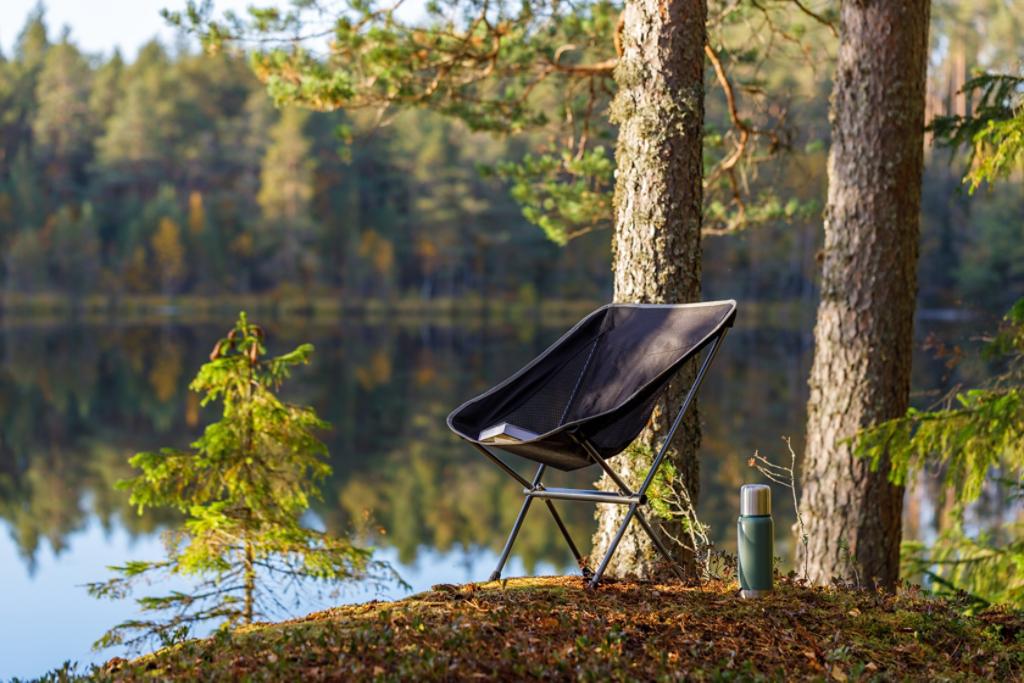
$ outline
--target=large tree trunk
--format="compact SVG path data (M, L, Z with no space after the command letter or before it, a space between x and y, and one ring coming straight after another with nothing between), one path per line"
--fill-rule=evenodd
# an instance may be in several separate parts
M892 587L898 578L903 489L887 482L887 461L873 472L866 461L854 457L848 441L860 428L904 414L908 405L916 284L922 163L925 82L929 12L929 0L844 0L841 6L840 43L832 101L829 179L821 292L815 335L815 353L811 374L802 509L809 537L807 553L809 579L822 584L834 577L855 578L866 584Z
M614 260L614 297L617 302L687 302L699 299L701 279L702 166L703 88L706 0L629 0L624 7L621 56L616 71L618 92L610 114L619 127L616 161ZM638 524L631 524L607 570L612 575L649 576L657 563L656 552ZM695 406L675 439L669 457L695 502L698 490L698 463L695 455L700 438ZM669 389L639 442L657 449L695 372L690 366ZM598 505L593 557L603 556L627 509L621 506ZM611 462L633 488L638 487L649 469L650 455L628 451ZM615 490L606 476L598 483L604 489Z

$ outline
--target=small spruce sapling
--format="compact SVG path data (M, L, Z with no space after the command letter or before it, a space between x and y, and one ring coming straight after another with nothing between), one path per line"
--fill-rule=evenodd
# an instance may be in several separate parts
M203 395L202 405L219 402L223 413L187 451L168 448L137 454L129 461L141 474L118 485L128 490L139 513L154 507L174 508L186 517L182 526L165 534L166 557L158 561L135 561L112 567L116 577L86 586L95 598L125 599L139 583L172 576L192 582L192 589L136 599L143 613L154 617L128 620L110 629L94 645L99 648L121 644L137 648L150 640L166 645L186 638L197 624L216 623L223 629L253 622L283 608L282 597L318 585L322 590L329 582L365 580L379 584L400 580L386 564L372 559L372 551L301 525L301 518L319 492L319 483L330 474L326 447L315 434L328 426L311 408L282 402L275 394L295 366L309 363L313 348L309 343L278 357L266 357L263 330L241 314L234 328L215 347L189 388Z

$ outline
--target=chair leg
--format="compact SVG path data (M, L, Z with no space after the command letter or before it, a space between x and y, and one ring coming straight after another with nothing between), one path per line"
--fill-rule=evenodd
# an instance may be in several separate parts
M490 576L489 581L495 581L499 579L504 566L508 558L515 540L521 527L533 499L532 497L527 496L515 521L513 527L501 553L497 567Z
M532 496L526 496L525 500L515 521L512 529L500 556L498 564L496 568L492 573L489 580L494 581L499 579L504 566L509 556L515 540L517 536L532 502ZM540 482L542 476L546 468L546 465L541 464L535 474L530 488L536 488Z
M564 524L553 503L549 500L545 500L546 505L560 531L567 543L584 577L589 579L594 573L587 567L587 560L581 554Z
M646 494L687 411L698 391L707 370L711 364L725 335L724 330L714 339L706 352L697 373L669 430L662 441L661 446L651 465L644 481L636 492L641 500L645 500ZM590 583L591 589L596 587L632 516L637 514L643 528L647 532L656 548L669 562L679 579L684 579L683 574L647 521L638 511L635 503L630 508L612 543ZM584 439L578 441L625 495L632 495L631 490L622 478L618 476L590 443Z
M653 528L638 509L636 516L642 527L650 538L654 546L663 557L672 569L672 570L681 581L685 581L686 577L676 561L672 557L662 540L658 536Z
M588 584L588 588L595 589L599 582L626 529L637 510L637 504L633 503L629 507L625 516L610 545L596 571Z
M683 573L651 526L638 508L635 514L657 550L671 566L673 571L680 580L686 580ZM624 495L633 495L632 491L625 482L592 447L587 441L583 444L594 460L613 481Z

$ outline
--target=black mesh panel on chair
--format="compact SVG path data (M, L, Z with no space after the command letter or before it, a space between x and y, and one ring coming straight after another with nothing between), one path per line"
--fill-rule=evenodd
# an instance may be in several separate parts
M556 369L544 383L537 387L535 393L527 398L516 408L500 419L539 434L553 430L564 423L572 399L588 366L588 362L597 343L596 339L589 344L580 347L560 368Z

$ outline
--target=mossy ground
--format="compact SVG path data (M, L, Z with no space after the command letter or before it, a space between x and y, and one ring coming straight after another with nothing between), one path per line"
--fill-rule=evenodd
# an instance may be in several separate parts
M132 661L114 660L94 672L94 677L121 680L144 678L196 680L530 680L534 679L631 680L1021 680L1024 675L1024 614L997 609L965 617L962 605L925 596L912 588L893 595L839 588L811 588L783 579L774 595L756 600L741 600L733 584L713 583L702 587L636 582L605 583L597 592L585 590L578 577L554 577L442 587L403 600L339 607L282 623L258 625L208 639L187 642Z

